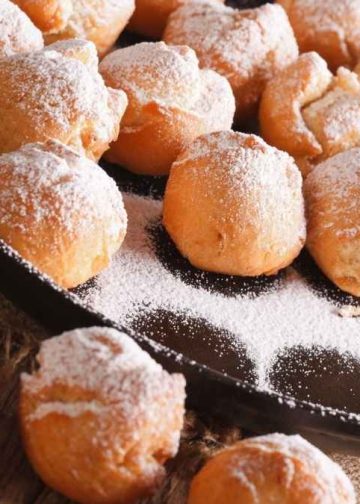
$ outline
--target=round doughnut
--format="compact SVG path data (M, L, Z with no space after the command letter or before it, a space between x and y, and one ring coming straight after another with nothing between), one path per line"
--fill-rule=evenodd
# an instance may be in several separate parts
M228 79L235 95L237 112L236 117L238 123L244 122L250 117L255 115L259 99L267 81L295 60L298 55L298 47L292 30L285 12L280 6L268 4L255 9L241 10L233 9L216 2L200 2L187 4L174 11L169 18L163 37L168 44L182 44L190 46L196 51L201 67L212 68Z
M46 484L81 504L127 504L134 503L154 490L165 474L163 463L177 452L184 413L185 381L182 375L170 375L145 352L128 336L113 329L101 327L95 327L70 331L42 343L38 357L39 369L31 375L21 374L20 421L26 452L35 469Z
M290 264L300 252L305 240L305 224L301 174L290 156L269 146L260 137L229 131L202 136L182 152L172 167L166 188L164 200L163 221L165 228L181 253L194 266L207 271L242 276L272 275Z
M323 453L299 436L287 436L279 434L270 435L247 439L221 451L208 461L192 481L188 504L271 504L355 504L356 500L354 490L350 481L341 468Z
M25 14L18 7L8 0L0 0L0 57L7 57L17 53L36 51L42 49L44 44L42 34Z
M166 25L167 20L170 14L182 5L191 1L196 3L205 0L136 0L136 6L134 14L130 20L128 27L130 30L143 36L155 39L161 38ZM224 0L215 0L223 3L224 3Z
M360 59L360 39L359 35L360 15L360 4L358 0L338 0L334 1L324 0L277 0L277 3L285 8L297 39L301 52L316 51L327 61L331 70L335 71L340 66L347 66L352 68Z
M262 136L271 144L286 151L295 157L305 176L319 162L338 153L360 145L360 83L358 75L344 68L339 68L335 77L330 73L324 60L315 53L305 53L295 62L268 83L263 94L260 107L260 124Z
M112 179L92 161L79 155L62 144L52 141L41 144L29 144L14 152L0 155L0 237L41 272L46 274L62 287L71 288L83 283L98 273L108 265L111 257L119 248L125 236L127 221L121 195Z
M105 157L112 162L119 164L136 173L155 175L163 175L168 173L171 165L183 147L202 134L231 128L236 104L228 81L212 70L200 70L194 51L184 46L168 46L162 42L157 43L143 43L115 51L104 58L100 65L100 71L107 85L113 88L121 88L126 92L129 102L117 141L112 144Z
M360 148L355 148L336 155L317 165L306 179L304 186L308 226L307 248L324 274L341 289L356 296L360 296Z
M90 40L95 44L100 55L104 55L112 46L128 22L135 8L135 0L129 0L19 0L15 0L18 6L26 12L36 25L43 31L46 44L65 39L80 38Z
M99 159L110 143L118 134L120 121L127 104L126 94L121 91L107 88L93 64L83 64L85 43L88 48L88 58L96 58L94 46L89 42L80 43L76 42L68 42L68 46L74 44L73 53L70 58L57 51L49 49L33 53L15 55L0 60L0 153L13 151L27 143L45 141L49 138L56 139L95 160Z

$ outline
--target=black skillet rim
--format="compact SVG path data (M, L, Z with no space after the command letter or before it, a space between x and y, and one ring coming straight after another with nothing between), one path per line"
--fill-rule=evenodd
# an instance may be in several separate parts
M186 376L188 385L188 406L220 417L224 420L235 423L254 432L263 433L277 430L289 433L298 432L325 449L331 449L360 454L360 415L330 408L285 396L274 392L258 390L255 386L214 370L151 340L133 332L80 303L74 294L67 292L56 285L47 277L41 274L15 251L0 239L0 289L7 297L49 329L54 334L79 327L85 327L93 325L114 327L125 332L135 339L142 348L147 351L170 372L181 372Z
M0 291L10 300L49 329L53 335L66 330L94 325L114 327L128 333L147 351L168 370L182 372L187 377L188 401L189 406L205 412L209 412L257 433L279 430L288 433L298 432L325 449L334 449L360 455L360 415L330 408L292 398L275 392L258 390L254 385L234 379L230 376L193 361L189 358L122 327L113 321L79 303L74 295L58 287L47 277L41 274L0 238ZM249 8L272 2L272 0L228 0L225 2L236 8ZM206 383L208 390L198 388ZM138 42L139 37L133 36L134 42Z

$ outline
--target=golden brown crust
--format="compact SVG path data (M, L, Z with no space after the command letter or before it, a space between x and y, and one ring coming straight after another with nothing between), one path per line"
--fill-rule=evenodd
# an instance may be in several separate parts
M305 241L305 224L301 176L294 162L288 155L270 147L258 137L228 131L210 134L199 138L182 152L172 167L165 192L163 220L166 229L180 251L195 267L219 273L244 276L271 275L290 264L300 251Z
M125 167L138 174L163 175L169 173L169 168L180 152L184 145L190 144L193 139L206 132L204 121L195 115L175 107L163 107L155 102L146 105L142 111L143 123L140 127L123 126L116 142L112 143L110 149L105 155L107 160Z
M357 75L344 68L339 68L336 75L332 80L331 85L323 97L311 104L303 110L303 116L307 125L315 134L322 147L322 155L316 160L319 161L328 158L338 153L349 149L360 144L360 83Z
M333 504L355 504L356 500L353 488L349 480L340 467L334 463L322 453L299 436L288 436L276 434L256 438L248 439L221 451L211 459L195 477L191 486L188 504L216 504L220 503L233 504L266 504L273 502L279 504L318 504L326 502Z
M230 8L216 2L201 2L186 4L175 11L169 18L163 37L168 44L183 44L192 47L196 52L202 67L211 68L227 78L231 85L235 96L237 108L236 119L238 123L242 123L256 114L259 99L267 81L273 77L281 69L293 62L298 56L297 44L286 14L281 7L268 4L255 9L239 10Z
M157 364L126 335L109 328L91 328L71 331L43 343L38 357L40 368L31 376L23 374L20 398L20 420L23 439L27 454L35 469L46 483L70 498L84 504L133 504L153 491L165 474L163 465L168 458L176 455L184 413L184 378L180 375L170 375Z
M332 79L332 75L327 68L325 61L315 53L307 53L302 55L292 64L281 72L268 83L262 96L259 113L261 133L265 140L278 148L286 151L296 158L312 158L322 154L322 147L313 133L305 124L302 112L304 107L322 96L328 88Z
M192 50L183 46L167 46L162 42L157 43L144 43L111 53L100 63L100 71L107 85L116 88L121 87L127 94L129 102L117 141L113 143L106 155L107 159L123 166L136 173L155 175L167 174L172 163L183 148L200 135L217 130L230 129L235 109L234 99L230 86L224 78L212 71L206 70L199 70L197 58Z
M341 289L356 296L360 296L360 151L358 147L345 152L338 154L315 167L305 181L304 190L307 211L308 229L307 247L318 265L325 274L329 278Z
M125 27L135 8L134 0L94 0L16 0L17 4L26 12L33 21L43 32L47 44L60 40L75 38L82 38L94 42L101 57L109 50Z
M66 51L47 50L21 55L16 55L0 61L0 114L2 119L0 129L0 152L10 152L29 142L45 141L49 138L54 138L95 160L99 159L111 141L117 137L120 121L127 104L126 95L121 91L106 88L102 79L94 67L94 48L90 42L70 42L66 44L74 46L71 57L64 56ZM93 63L82 64L88 57ZM88 51L84 49L84 45L91 47Z
M62 287L71 288L85 282L109 265L110 259L120 246L125 236L127 221L121 195L113 181L94 163L57 142L49 141L44 144L29 144L17 151L0 156L0 237L32 264Z
M338 0L334 1L324 0L277 0L278 4L282 5L286 10L298 41L301 52L316 51L327 61L331 70L335 71L340 66L347 66L351 68L359 61L360 57L359 27L360 21L360 3L356 0Z
M135 12L130 21L128 27L130 30L140 35L156 39L161 38L163 33L169 16L173 12L179 7L190 1L194 2L195 0L137 0ZM224 3L224 0L216 0L222 3Z
M21 53L34 51L42 49L44 44L42 34L36 27L24 12L23 12L9 0L3 0L0 4L0 57L6 56L7 57L17 53Z
M66 25L73 10L72 0L13 0L32 20L35 24L42 32L57 31L63 29Z
M357 74L344 68L339 68L335 77L330 73L324 60L315 53L305 53L295 62L268 83L263 94L260 106L260 126L263 137L271 144L290 153L294 156L305 177L317 163L338 153L360 145L360 82Z

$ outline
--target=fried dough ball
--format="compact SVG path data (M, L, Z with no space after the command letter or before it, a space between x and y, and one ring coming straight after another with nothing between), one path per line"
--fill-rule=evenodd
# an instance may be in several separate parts
M64 29L69 20L73 10L73 0L12 0L12 2L18 5L32 20L37 27L43 32L55 32Z
M360 5L359 0L278 0L276 2L285 8L297 39L301 52L315 51L321 55L327 62L333 72L340 66L347 66L352 68L360 59Z
M207 271L242 276L272 275L290 264L300 252L305 240L305 224L301 174L290 156L269 146L258 137L229 131L202 136L182 152L172 167L165 192L163 222L166 229L181 253L194 266Z
M307 178L304 185L308 224L308 231L307 248L324 274L341 289L356 296L360 296L360 148L355 148L330 158L316 166Z
M189 2L204 1L202 0L136 0L136 6L134 14L130 20L128 29L140 35L156 39L161 38L167 22L169 15L173 12L180 6ZM223 3L224 3L224 0L215 0Z
M38 357L39 369L31 375L23 374L21 378L20 409L20 419L23 439L27 454L35 469L47 485L82 504L130 504L151 493L162 479L165 473L163 463L177 452L184 414L185 382L181 374L170 375L145 352L128 336L111 328L94 327L70 331L42 343Z
M188 504L276 504L355 504L356 500L354 490L350 481L340 467L319 450L299 436L287 436L279 434L272 434L242 441L222 450L207 462L203 468L194 478L191 486Z
M135 0L14 0L17 5L28 14L33 21L42 31L47 44L64 39L80 38L90 40L95 44L100 55L104 55L112 46L125 27L134 11L135 5Z
M267 81L276 75L278 71L286 67L298 57L298 47L291 27L285 12L280 6L268 4L255 9L237 10L215 2L193 2L185 5L176 10L170 17L163 38L169 44L184 44L193 48L197 54L201 66L215 70L228 79L235 95L237 112L236 117L238 123L242 123L256 114L259 99Z
M117 138L120 121L127 104L126 94L121 91L107 88L98 72L94 63L97 59L94 46L91 42L67 41L65 54L64 43L59 53L59 44L31 54L19 54L0 60L0 153L14 151L24 144L34 142L42 142L52 138L72 147L92 159L99 159L111 141Z
M29 18L18 7L8 0L0 0L0 58L5 56L7 57L17 53L36 51L42 49L44 44L42 34L35 26Z
M163 175L168 173L171 165L183 147L202 134L231 128L235 109L235 102L229 83L213 70L200 70L194 51L184 46L168 46L162 42L156 43L143 43L113 52L100 63L100 71L107 85L114 88L121 88L127 93L129 105L124 116L119 137L111 146L105 157L112 162L119 164L136 173L154 175Z
M108 265L111 257L119 248L126 234L127 219L121 195L112 179L97 165L61 144L53 141L49 141L43 144L29 144L14 152L0 155L0 237L41 272L46 274L59 285L65 288L75 287L93 277Z
M344 68L340 68L335 77L330 73L324 60L315 53L307 53L300 56L298 60L269 82L263 94L260 109L260 123L262 135L267 142L286 151L295 157L305 177L310 172L314 165L338 153L360 145L360 83L358 75Z

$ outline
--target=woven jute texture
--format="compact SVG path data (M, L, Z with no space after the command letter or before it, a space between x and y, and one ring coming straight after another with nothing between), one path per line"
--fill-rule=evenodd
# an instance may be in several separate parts
M17 422L17 411L19 376L25 370L31 370L40 341L48 337L47 332L0 295L0 504L63 504L71 502L45 486L33 471L22 449ZM208 458L217 450L236 441L242 437L241 431L237 428L226 426L213 419L200 418L192 412L187 412L179 453L176 458L167 464L167 477L153 498L144 500L141 504L186 504L189 483L194 475Z

